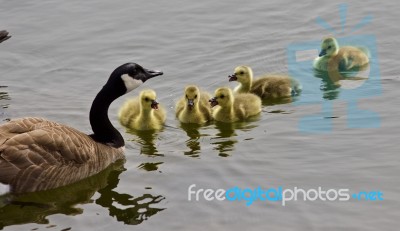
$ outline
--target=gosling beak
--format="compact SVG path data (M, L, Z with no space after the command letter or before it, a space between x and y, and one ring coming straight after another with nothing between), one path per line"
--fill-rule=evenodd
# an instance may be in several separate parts
M146 79L144 80L147 80L154 77L161 75L163 75L163 72L161 71L152 70L144 69L144 70L146 74Z
M319 57L326 55L326 51L324 48L323 50L321 50L320 54L319 52Z
M237 81L237 79L236 74L233 74L228 76L229 80L229 82L233 81Z
M157 110L158 110L158 105L159 103L155 100L153 100L151 104L151 108Z
M209 100L209 101L212 108L217 105L218 105L218 100L217 102L216 97L214 97Z
M188 106L190 110L193 108L194 104L194 100L192 99L188 99Z

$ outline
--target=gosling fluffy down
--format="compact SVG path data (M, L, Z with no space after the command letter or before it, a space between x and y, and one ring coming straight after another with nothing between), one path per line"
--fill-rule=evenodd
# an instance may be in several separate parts
M361 68L366 67L369 63L369 53L366 49L349 46L340 47L336 39L332 37L328 37L323 40L321 44L321 51L318 57L314 61L313 65L315 69L322 71L350 71L356 68Z
M234 90L235 93L252 93L258 96L263 99L275 98L284 97L288 97L301 92L301 85L295 80L289 76L272 74L263 76L253 81L253 73L251 68L247 66L239 66L234 69L234 74L229 76L229 81L238 81L239 84Z
M211 97L209 93L202 91L200 91L198 87L193 85L185 87L184 96L176 103L176 116L180 122L184 123L188 123L203 124L212 119L211 110L208 102Z
M164 108L159 106L159 104L156 100L156 93L152 90L143 90L138 97L133 98L126 101L120 109L118 114L120 123L127 128L137 130L160 130L163 126L166 119L166 113Z
M226 87L219 88L215 91L215 95L210 101L211 107L215 107L212 114L214 119L221 122L234 122L246 119L249 117L256 115L261 112L261 99L255 95L250 93L237 94L233 95L232 90Z

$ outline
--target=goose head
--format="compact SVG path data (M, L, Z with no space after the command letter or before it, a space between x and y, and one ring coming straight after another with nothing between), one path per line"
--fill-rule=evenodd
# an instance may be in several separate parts
M143 90L140 94L140 101L142 109L143 110L147 111L153 109L158 110L158 104L159 104L156 100L156 95L155 91L151 90Z
M319 57L323 56L327 56L327 57L336 55L338 53L339 47L338 43L336 39L332 37L328 37L323 40L321 46L321 52L319 53Z
M155 71L144 68L138 64L134 63L126 63L116 68L112 73L109 79L104 87L107 89L111 89L117 97L121 96L135 89L149 79L164 74L160 71Z
M225 107L229 106L233 104L233 95L231 89L226 87L222 87L224 88L218 88L215 92L215 93L214 97L209 100L211 107L213 107L217 105L220 105L221 107Z
M242 84L247 84L251 82L253 74L251 68L247 66L240 66L236 67L233 74L229 76L229 81L237 81Z
M194 105L198 105L199 100L200 96L200 92L198 88L195 86L189 86L185 88L185 97L187 101L187 105L190 111L191 110L196 106Z

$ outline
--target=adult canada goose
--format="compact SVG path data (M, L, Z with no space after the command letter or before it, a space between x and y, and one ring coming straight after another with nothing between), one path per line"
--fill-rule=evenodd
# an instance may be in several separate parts
M152 90L143 90L138 97L133 98L126 101L121 108L118 115L120 123L124 126L131 129L140 130L158 130L162 128L165 121L166 117L165 109L159 105L159 104L156 100L156 93Z
M218 88L215 92L215 97L209 100L211 107L219 106L213 111L213 117L216 121L227 122L234 122L248 118L248 117L256 115L261 112L261 99L255 95L250 93L237 94L233 95L232 90L226 87Z
M116 128L112 125L108 117L108 108L114 100L136 88L147 80L164 73L157 71L150 71L134 63L125 63L114 70L106 83L94 99L90 112L90 123L94 134L88 135L70 127L40 118L25 118L13 120L0 126L0 182L11 186L11 191L16 193L38 191L60 187L83 179L97 173L118 159L123 159L124 142L123 138Z
M188 123L203 124L208 121L210 121L212 117L211 114L211 109L208 102L210 98L210 94L206 92L200 91L198 87L193 85L190 85L185 88L184 96L177 102L176 107L176 116L180 122L184 123Z
M263 76L253 81L253 73L251 68L247 66L239 66L234 69L234 74L229 76L229 81L238 81L239 84L234 90L235 93L252 93L258 96L263 99L286 97L296 94L299 94L301 90L301 85L295 80L288 76L272 74Z
M350 46L340 47L336 39L332 37L328 37L323 40L321 46L321 52L319 53L319 57L316 58L313 65L315 69L322 71L350 71L355 69L353 68L363 68L367 66L369 62L368 53L369 53L366 49Z
M1 30L0 33L0 43L10 38L11 37L7 31L5 30Z

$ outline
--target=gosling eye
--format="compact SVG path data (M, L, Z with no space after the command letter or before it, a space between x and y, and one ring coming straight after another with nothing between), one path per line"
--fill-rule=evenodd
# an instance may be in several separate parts
M148 102L149 100L149 98L147 97L145 97L145 101Z
M188 98L188 95L186 93L185 97Z
M197 99L197 95L196 94L194 98Z
M244 71L240 71L239 74L242 75L244 74Z
M220 95L220 98L223 99L225 97L222 93L222 95Z
M328 46L327 49L331 49L331 46Z

